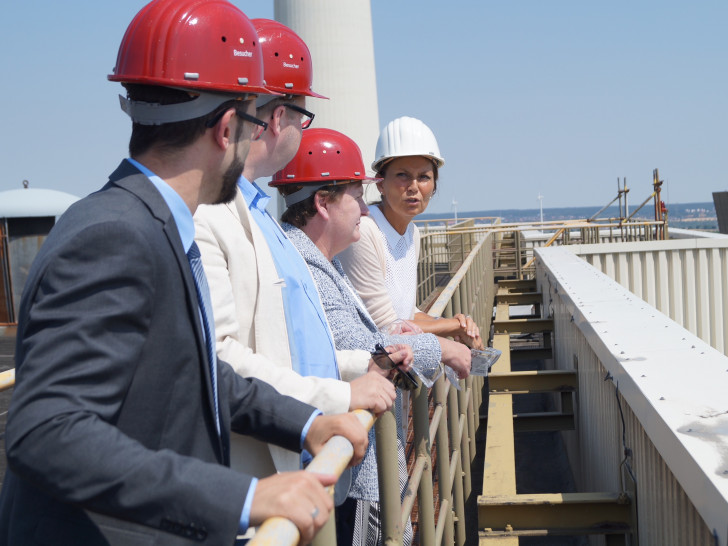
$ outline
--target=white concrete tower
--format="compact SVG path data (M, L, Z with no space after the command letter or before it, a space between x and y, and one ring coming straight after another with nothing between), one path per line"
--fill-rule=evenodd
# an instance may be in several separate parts
M316 115L314 126L331 128L346 134L360 146L367 171L371 173L370 166L374 158L376 143L380 131L378 109L370 0L274 0L275 19L288 26L301 36L311 51L314 72L312 89L326 96L331 100L308 99L307 103ZM374 185L368 185L367 199L379 194Z

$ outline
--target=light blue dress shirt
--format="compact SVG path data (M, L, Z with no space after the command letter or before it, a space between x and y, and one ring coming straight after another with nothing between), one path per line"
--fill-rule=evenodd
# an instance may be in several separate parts
M263 233L273 258L279 277L283 279L282 293L293 369L302 376L314 376L324 378L340 379L334 344L316 286L305 262L278 224L265 209L270 199L260 187L241 176L238 185L254 220Z
M160 193L171 212L176 224L185 253L187 253L194 240L195 233L193 216L186 204L178 193L162 179L136 160L130 158L126 159L146 176ZM253 477L247 493L240 519L239 532L244 533L249 526L250 513L252 502L258 479ZM311 416L302 432L301 439L301 447L302 449L308 431L313 421L321 412L316 410Z

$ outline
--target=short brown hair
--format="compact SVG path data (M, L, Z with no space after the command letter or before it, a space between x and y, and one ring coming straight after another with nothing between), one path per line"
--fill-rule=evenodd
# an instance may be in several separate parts
M320 194L325 198L333 202L338 201L346 190L348 184L340 184L338 185L331 185L322 187L306 199L287 208L281 216L281 221L293 225L299 229L305 226L310 218L313 218L318 212L315 206L315 195ZM289 195L301 189L303 185L282 185L277 188L280 194L284 196Z
M194 119L156 125L144 125L137 123L133 123L129 146L129 153L131 157L136 157L148 151L153 147L160 147L174 150L185 147L192 143L203 134L207 128L207 123L224 111L240 103L231 98L231 100L222 104L211 113ZM128 83L124 85L131 100L162 104L176 104L190 101L194 99L188 92L166 87Z

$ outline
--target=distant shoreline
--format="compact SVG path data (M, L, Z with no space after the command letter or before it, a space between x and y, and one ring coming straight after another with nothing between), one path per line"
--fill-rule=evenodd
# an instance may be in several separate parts
M701 229L717 229L717 220L713 202L695 202L691 203L676 203L668 204L668 224L689 224L685 227L693 227ZM505 222L530 222L539 221L541 212L538 207L528 209L499 209L468 211L457 210L457 217L462 218L485 217L500 217ZM543 221L566 220L590 218L601 210L602 206L562 207L543 208ZM455 215L454 211L438 213L428 213L417 216L416 220L453 219ZM646 219L654 219L653 203L649 202L638 212L635 218ZM619 208L616 204L608 208L600 214L598 218L615 218L619 216ZM629 205L629 215L635 211L637 205Z

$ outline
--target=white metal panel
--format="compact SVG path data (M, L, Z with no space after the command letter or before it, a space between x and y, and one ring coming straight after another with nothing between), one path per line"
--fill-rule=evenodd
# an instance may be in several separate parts
M624 286L724 354L728 354L728 298L724 281L728 278L728 239L723 237L698 239L591 245L573 245L566 248L579 255Z
M537 276L554 315L556 367L568 369L578 363L579 380L577 432L566 435L570 458L578 460L573 468L581 487L620 490L620 465L622 454L622 414L625 422L625 444L633 454L632 466L637 478L640 541L644 544L713 544L711 534L715 532L719 545L725 546L728 539L728 396L728 359L630 292L570 253L566 247L537 250Z

